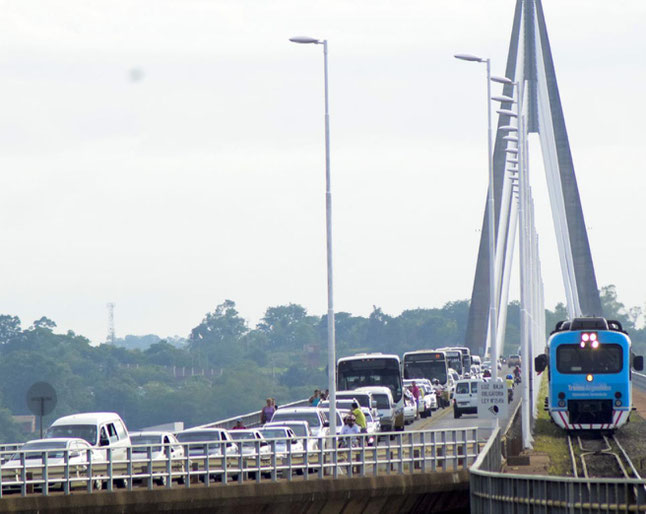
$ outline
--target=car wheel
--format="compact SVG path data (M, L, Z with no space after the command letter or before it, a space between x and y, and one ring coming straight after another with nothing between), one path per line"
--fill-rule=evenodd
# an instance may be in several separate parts
M457 419L461 417L461 413L457 407L454 407L454 418Z
M167 482L167 478L166 476L162 476L160 477L155 479L155 483L160 486L166 486Z
M93 482L93 488L96 490L101 490L103 487L103 480L99 479L94 479Z

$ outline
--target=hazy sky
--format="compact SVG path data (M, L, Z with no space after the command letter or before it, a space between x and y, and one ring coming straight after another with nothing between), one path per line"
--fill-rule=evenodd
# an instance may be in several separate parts
M309 35L329 39L335 295L335 310L366 316L375 304L394 316L409 308L442 306L446 301L470 298L486 192L485 66L454 60L453 53L466 52L491 57L493 73L503 73L516 0L387 1L203 0L15 0L0 2L0 155L1 313L19 315L25 327L43 314L55 320L62 332L71 329L100 343L107 336L107 301L115 302L116 334L187 335L209 310L230 297L253 327L267 307L295 302L317 315L326 311L322 47L289 43L290 35ZM621 299L628 305L645 305L646 240L644 229L646 84L646 2L639 0L543 0L548 29L599 285L616 284ZM564 297L539 151L532 167L548 307Z

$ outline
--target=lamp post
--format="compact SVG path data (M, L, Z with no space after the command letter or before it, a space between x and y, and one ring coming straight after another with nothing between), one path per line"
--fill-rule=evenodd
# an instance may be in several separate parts
M327 266L327 290L328 308L327 315L328 349L329 423L330 434L336 436L336 369L335 346L335 330L333 300L333 283L331 215L332 211L330 177L330 155L328 81L328 58L327 41L305 36L291 37L290 42L301 44L322 44L324 52L324 83L325 105L325 152L326 174L326 244Z
M464 61L486 63L487 83L487 102L488 120L487 118L488 166L489 181L488 190L488 223L489 255L489 300L490 304L489 313L489 341L491 354L492 368L492 380L496 382L498 373L498 353L496 345L496 332L497 316L496 307L497 299L495 271L495 220L494 187L493 158L492 146L491 107L491 85L490 62L490 58L483 58L469 54L457 54L453 57Z

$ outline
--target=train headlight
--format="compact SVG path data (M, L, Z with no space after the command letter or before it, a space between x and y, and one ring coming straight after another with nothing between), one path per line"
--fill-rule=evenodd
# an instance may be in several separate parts
M558 406L564 408L566 404L564 400L559 400L558 405Z
M616 399L618 400L614 400L616 401L614 402L616 407L620 407L622 405L622 401L620 399Z
M592 341L591 345L593 349L597 349L599 346L599 341L597 340L593 341Z
M593 376L592 374L588 374L587 376L586 374L586 381L588 382L592 382L593 380Z
M586 344L586 343L591 342L593 348L597 348L598 346L598 336L596 332L589 333L587 332L583 332L585 333L581 333L580 342L580 344L581 348L585 348Z
M620 399L622 397L622 393L619 391L617 391L614 396L616 397L614 398Z
M564 392L559 392L558 394L558 398L562 400L564 400L566 395L565 394Z

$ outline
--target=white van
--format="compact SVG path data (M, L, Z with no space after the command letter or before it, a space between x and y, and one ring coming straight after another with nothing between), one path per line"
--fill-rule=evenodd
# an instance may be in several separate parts
M127 460L127 450L132 444L125 424L118 414L113 412L94 412L92 413L81 413L62 417L53 422L47 430L46 438L77 438L84 439L93 447L98 449L102 458L107 458L107 448L111 449L112 460Z
M377 403L376 407L378 412L382 431L393 431L395 428L395 421L396 417L395 410L395 405L390 388L385 386L367 386L355 389L358 392L367 392L371 393L372 399Z
M453 400L454 414L454 418L460 418L462 414L473 413L477 414L478 400L478 384L482 383L482 380L478 379L468 379L464 380L460 380L455 383L455 391Z

